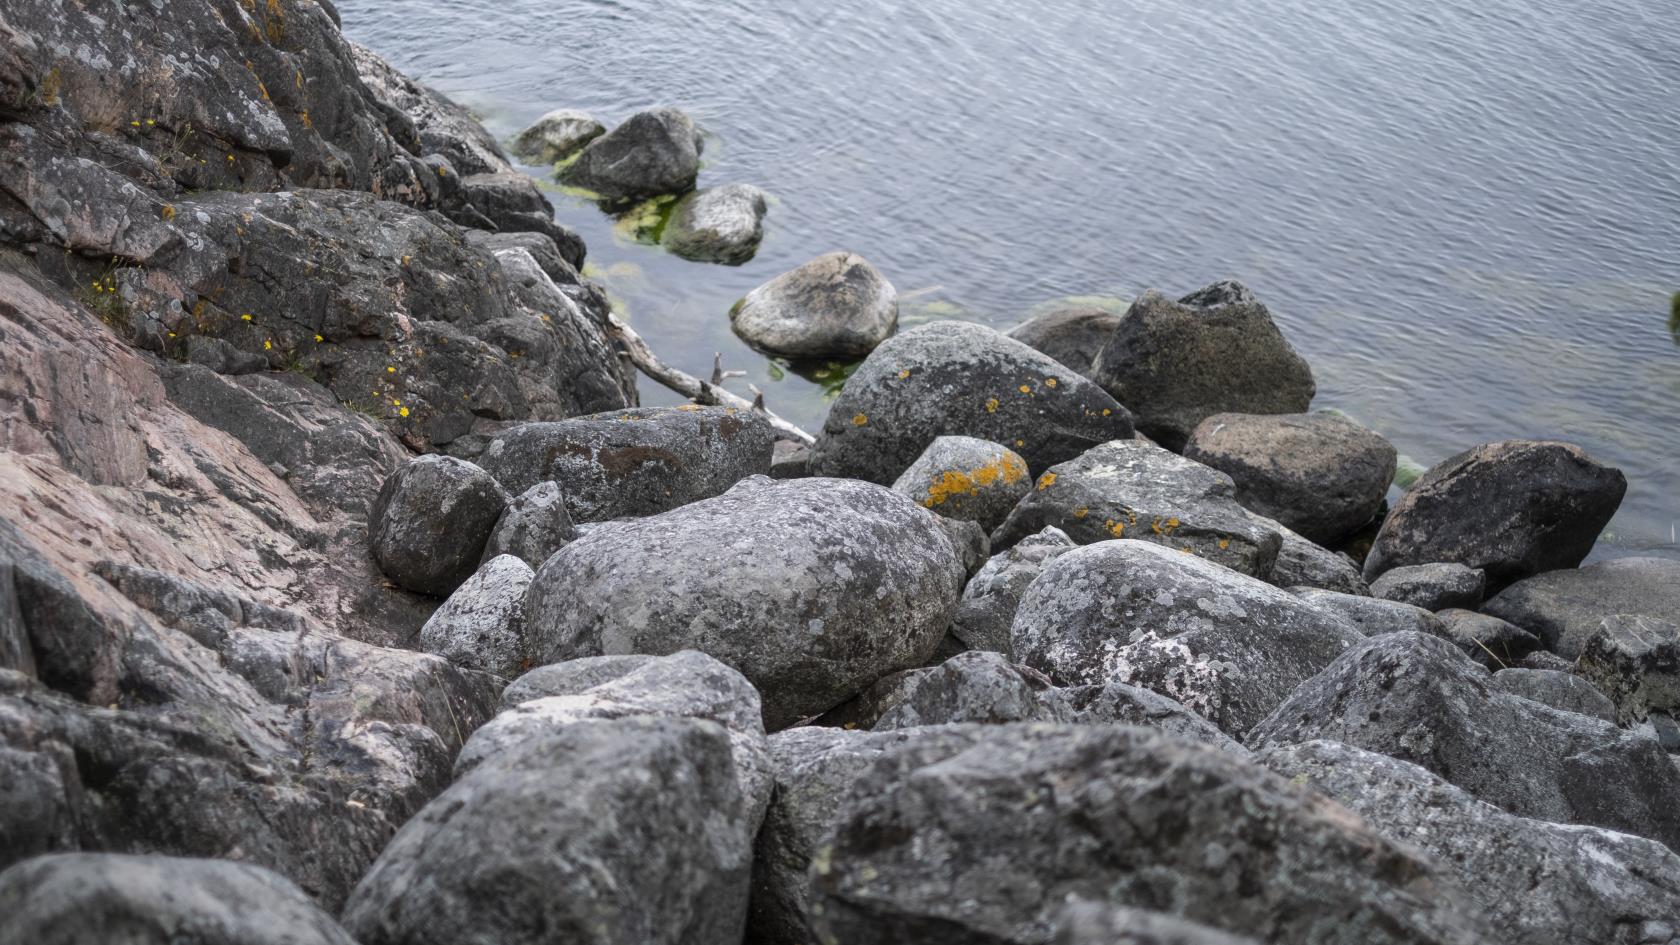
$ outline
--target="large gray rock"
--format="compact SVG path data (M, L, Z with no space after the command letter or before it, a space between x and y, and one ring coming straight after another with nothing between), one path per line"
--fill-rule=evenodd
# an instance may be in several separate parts
M833 832L814 857L811 873L816 927L825 942L1044 943L1067 897L1099 898L1114 905L1167 909L1176 917L1278 943L1480 943L1480 921L1443 874L1409 847L1389 842L1344 809L1242 759L1140 728L1025 724L990 728L970 746L927 740L907 742L887 752L855 780Z
M1519 627L1496 617L1467 610L1450 608L1437 613L1440 622L1438 628L1425 628L1423 632L1430 632L1454 643L1477 663L1494 670L1519 665L1527 657L1539 650L1541 645L1538 638Z
M343 922L362 945L387 945L475 941L522 945L552 942L732 945L742 939L754 827L731 761L731 744L724 726L704 720L637 716L617 720L577 722L549 729L479 764L402 827L359 884L343 912Z
M500 555L487 561L440 606L422 627L419 635L420 649L442 656L458 665L510 679L523 672L526 648L524 636L524 598L534 575L532 567L513 555Z
M919 665L931 655L948 628L965 577L960 555L937 518L893 491L866 483L818 478L780 481L755 476L725 494L649 518L632 520L584 535L558 552L539 570L526 605L533 662L540 664L586 656L699 649L742 672L762 693L766 725L773 730L833 707L890 672Z
M1072 458L1100 442L1132 436L1131 415L1096 385L1036 351L989 328L966 322L942 321L916 327L884 342L857 368L831 406L812 456L812 471L818 475L857 478L890 485L938 435L964 435L996 442L1017 451L1035 471Z
M376 564L392 581L409 590L441 597L449 595L475 572L488 539L507 504L507 494L491 475L478 466L453 457L429 455L416 458L390 474L375 500L369 515L369 547Z
M1010 337L1028 345L1083 376L1092 377L1092 364L1120 321L1120 313L1101 308L1076 305L1051 310L1035 316L1007 332Z
M1158 913L1123 907L1116 907L1089 900L1078 900L1069 903L1056 918L1056 936L1051 945L1258 945L1254 939L1227 934L1204 925Z
M1491 683L1494 688L1544 704L1561 711L1573 712L1613 722L1617 721L1615 704L1591 682L1581 676L1563 671L1514 667L1500 670L1492 674Z
M1150 689L1184 704L1230 734L1239 737L1302 684L1363 638L1349 624L1289 594L1201 559L1150 543L1126 540L1098 543L1060 556L1031 584L1021 602L1012 627L1013 658L1066 686L1118 681Z
M1296 414L1306 411L1316 390L1309 364L1290 347L1265 307L1241 284L1221 281L1175 302L1151 289L1127 310L1091 369L1098 383L1135 413L1139 429L1169 449L1181 450L1195 428L1210 416L1223 413Z
M589 191L606 202L623 203L666 194L680 194L692 189L698 173L701 140L690 118L674 108L659 108L637 113L606 134L590 141L570 164L559 170L561 182Z
M1308 587L1290 587L1289 591L1305 602L1335 615L1348 623L1367 637L1397 632L1420 632L1444 636L1445 628L1440 618L1428 611L1412 605L1371 597L1354 595Z
M1229 474L1236 485L1236 499L1251 510L1282 523L1318 544L1335 545L1372 521L1382 507L1396 470L1397 451L1386 439L1340 415L1322 412L1276 415L1222 413L1206 418L1194 429L1184 448L1184 456Z
M546 481L532 486L512 499L497 522L485 546L484 561L502 555L513 555L534 569L575 536L575 528L566 507L564 494L556 482Z
M585 112L567 108L561 108L546 113L517 135L510 146L515 157L532 164L553 164L567 159L595 139L606 133L605 126Z
M115 945L356 945L348 933L290 881L261 867L221 860L90 853L41 856L0 872L0 941L25 945L78 945L97 942Z
M1313 741L1301 745L1265 750L1257 758L1280 775L1303 782L1352 809L1390 840L1424 849L1489 920L1498 941L1547 945L1672 943L1676 937L1675 917L1680 914L1680 857L1660 843L1603 829L1563 826L1515 816L1468 794L1417 765L1332 741Z
M1680 626L1670 622L1640 615L1619 615L1606 618L1582 646L1575 670L1609 697L1615 707L1617 720L1626 725L1645 721L1652 712L1675 714L1680 708Z
M1057 527L1047 527L1038 533L1020 540L1007 550L992 556L968 582L954 617L951 632L971 649L995 651L1007 655L1011 653L1010 629L1022 595L1048 562L1079 546Z
M1276 525L1249 512L1236 502L1229 476L1140 440L1118 440L1098 445L1078 457L1048 469L992 536L993 547L1005 547L1050 525L1061 529L1077 542L1086 543L1122 538L1154 542L1177 551L1187 552L1248 575L1266 578L1271 572L1283 540Z
M1454 609L1475 609L1482 603L1486 582L1485 572L1454 563L1431 563L1398 567L1384 572L1370 584L1371 593L1378 598L1410 604L1431 611Z
M752 290L729 311L734 332L755 348L770 354L804 360L830 359L849 360L866 356L896 331L898 316L897 291L875 267L861 257L848 252L834 252L818 257Z
M1026 461L1013 451L996 443L963 436L942 436L935 439L915 462L899 476L893 487L921 505L945 517L978 522L987 533L997 528L1015 505L1033 486Z
M1373 638L1346 653L1318 676L1301 686L1244 739L1251 746L1298 744L1323 737L1419 764L1479 798L1518 815L1562 823L1589 824L1649 837L1674 846L1680 841L1680 814L1671 802L1680 790L1680 777L1657 741L1595 718L1558 710L1490 686L1488 670L1470 661L1449 642L1421 634L1401 633Z
M1619 615L1641 615L1680 625L1680 561L1661 558L1623 558L1594 563L1578 570L1564 569L1541 574L1513 584L1485 602L1481 610L1532 632L1548 648L1568 659L1576 659L1607 617Z
M1579 448L1565 443L1515 440L1482 445L1449 458L1427 471L1394 505L1379 531L1364 567L1369 580L1394 567L1449 561L1485 571L1492 590L1541 572L1579 565L1619 506L1627 485L1621 471L1598 463Z
M702 189L685 196L673 207L660 238L661 245L674 254L691 260L736 265L744 264L753 257L763 237L763 218L767 210L766 194L756 187L742 183Z
M745 477L769 472L775 430L762 415L738 408L688 406L628 409L555 422L522 424L495 436L478 460L508 491L518 493L544 481L555 481L563 492L570 517L577 522L597 522L626 517L651 515L720 494Z

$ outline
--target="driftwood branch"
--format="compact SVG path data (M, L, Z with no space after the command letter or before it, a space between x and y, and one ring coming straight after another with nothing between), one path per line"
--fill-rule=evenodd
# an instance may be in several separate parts
M714 361L713 382L707 382L667 364L658 358L640 335L614 314L608 313L608 328L622 345L637 368L651 379L701 405L728 406L760 412L778 432L807 445L813 444L816 438L799 427L764 408L762 394L755 390L756 400L750 401L723 388L720 380L743 373L721 370L721 354Z

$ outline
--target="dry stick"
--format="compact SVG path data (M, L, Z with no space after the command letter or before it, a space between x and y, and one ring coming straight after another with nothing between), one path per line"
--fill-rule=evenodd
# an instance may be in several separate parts
M815 438L804 430L764 408L761 395L752 403L714 383L709 383L671 366L659 359L639 334L614 314L608 313L608 328L623 345L633 363L648 377L699 404L728 406L760 412L777 431L807 445L814 444ZM736 372L722 372L720 359L714 362L714 377L728 376Z

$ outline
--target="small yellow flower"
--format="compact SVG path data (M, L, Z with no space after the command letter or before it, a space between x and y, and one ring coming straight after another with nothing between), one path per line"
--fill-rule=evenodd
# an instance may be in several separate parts
M242 321L249 322L253 321L253 317L250 313L246 313L241 316Z
M324 342L324 337L320 334L316 334L313 339L318 343Z
M404 407L399 410L399 415L405 418L408 417L410 412L408 408Z
M172 331L168 333L168 337L172 338L176 337L176 333Z
M272 343L269 339L265 339L264 344L264 350L272 350Z
M402 401L399 399L393 399L392 403L395 406L402 406Z
M390 373L394 374L396 370L394 366L387 366L387 373Z
M155 126L156 122L154 119L147 119L146 124L149 126Z
M136 127L140 127L140 123L137 119L136 121L131 121L131 126Z

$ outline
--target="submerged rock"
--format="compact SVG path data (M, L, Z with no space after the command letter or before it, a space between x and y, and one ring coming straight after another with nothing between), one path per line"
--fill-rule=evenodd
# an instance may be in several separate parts
M534 569L575 536L574 525L566 508L564 495L557 483L546 481L534 485L511 500L496 524L486 544L483 561L502 555L512 555Z
M523 606L525 594L534 574L528 563L505 553L488 560L452 594L421 628L419 639L421 648L450 660L455 664L510 679L523 672L525 651Z
M1089 378L1093 376L1092 364L1120 321L1121 314L1103 308L1084 306L1069 306L1055 309L1033 317L1009 331L1008 336L1037 350L1073 371Z
M416 458L390 474L370 510L369 544L374 560L386 575L407 590L442 597L450 594L474 573L490 535L507 504L507 495L490 474L468 462L451 457L430 455Z
M1580 656L1588 640L1597 633L1606 618L1619 615L1640 615L1680 625L1680 561L1661 558L1622 558L1594 563L1578 570L1566 569L1546 572L1513 584L1484 603L1482 610L1531 632L1548 648L1569 660Z
M588 114L575 109L561 108L546 113L521 132L513 141L511 149L517 158L532 164L553 164L567 159L595 139L606 133L605 126Z
M1012 654L1010 629L1022 595L1050 561L1079 546L1058 528L1047 527L1038 533L1021 540L1002 553L993 556L967 583L953 620L952 633L965 644L973 649Z
M977 522L988 532L996 528L1014 506L1033 486L1026 462L1016 453L996 443L963 436L942 436L935 439L922 454L894 483L893 488L925 507L943 516Z
M896 331L898 316L897 292L877 269L861 257L848 252L834 252L818 257L752 290L730 310L733 331L754 348L767 353L802 360L827 359L848 360L866 356Z
M680 194L692 189L698 173L701 140L690 118L676 109L659 108L637 113L611 131L590 141L570 164L559 170L560 181L586 190L609 202L628 202L668 194Z
M1414 605L1430 611L1453 609L1474 609L1481 604L1486 584L1486 575L1482 571L1451 563L1433 563L1399 567L1386 571L1370 584L1371 592L1376 597Z
M735 265L743 264L753 257L763 237L763 218L767 210L765 195L757 186L732 184L703 189L687 195L677 202L666 223L660 241L667 250L686 259Z

